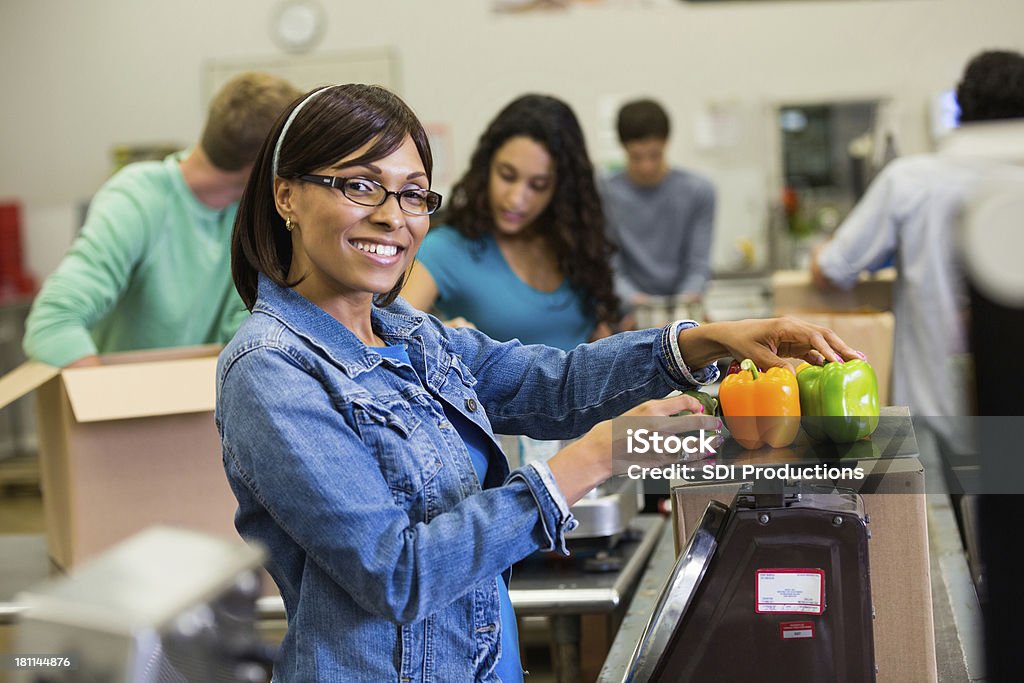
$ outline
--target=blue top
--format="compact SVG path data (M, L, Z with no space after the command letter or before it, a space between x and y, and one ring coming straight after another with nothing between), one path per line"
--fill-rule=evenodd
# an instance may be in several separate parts
M524 681L522 670L516 619L506 584L501 575L496 580L500 603L501 648L501 656L494 670L498 675L503 683L515 683ZM482 487L485 483L490 458L495 452L492 441L483 430L445 402L443 406L445 414L451 422L467 447L475 471ZM412 364L405 346L369 347L386 357L411 367Z
M234 523L242 536L267 548L267 569L280 590L289 623L274 670L275 683L326 681L468 681L496 683L501 644L501 604L495 577L535 550L564 550L565 534L576 522L546 463L534 462L510 472L505 458L492 457L481 487L466 445L441 406L458 412L492 439L494 432L526 435L538 439L570 439L644 401L694 385L671 352L672 327L621 333L567 352L548 347L496 342L475 329L450 328L401 301L371 310L373 330L388 345L407 345L411 366L382 357L321 308L261 275L254 311L219 356L216 415L227 479L238 502ZM692 373L699 383L715 379L714 365Z
M567 279L553 292L543 292L532 287L513 272L492 235L488 234L476 240L467 239L453 227L445 225L430 229L418 252L417 258L434 279L438 289L437 309L443 318L464 317L487 335L501 341L518 339L525 344L543 344L567 351L589 340L596 326L596 317L584 313L582 296L570 286Z

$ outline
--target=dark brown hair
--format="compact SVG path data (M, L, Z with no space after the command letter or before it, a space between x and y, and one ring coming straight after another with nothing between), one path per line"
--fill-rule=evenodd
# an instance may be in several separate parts
M285 80L269 74L257 72L247 72L233 78L220 89L211 102L207 119L199 144L213 165L224 171L238 171L253 163L260 148L276 119L284 109L301 95L301 91Z
M234 226L231 248L232 273L236 288L250 312L257 298L258 273L262 273L280 286L292 287L299 283L287 281L292 255L291 235L277 210L274 195L274 153L284 126L292 112L301 105L301 109L289 125L281 142L277 162L277 177L294 178L334 164L364 146L371 144L365 154L351 161L356 164L379 160L399 148L407 136L411 137L419 153L429 180L432 174L432 158L426 133L416 116L404 101L383 87L359 84L346 84L312 91L281 114L261 148L241 200ZM387 305L394 301L404 282L404 275L391 291L377 299L378 305Z
M624 144L635 141L649 139L665 140L669 137L670 129L670 123L667 113L659 103L651 99L641 99L628 102L620 108L617 118L617 131L620 143Z
M960 108L960 121L965 123L978 121L1008 119L1024 117L1024 55L1011 51L985 51L974 57L966 67L956 93L958 104Z
M595 183L593 166L587 154L583 133L571 108L562 101L546 95L528 94L518 98L506 106L488 126L480 138L466 172L453 187L451 205L444 219L468 239L477 239L494 230L493 215L488 192L492 160L497 150L512 138L524 136L543 146L549 153L555 166L555 189L550 203L536 221L536 228L543 234L556 257L559 270L568 280L571 287L582 295L585 310L600 322L617 323L620 318L618 299L614 293L610 259L614 249L606 237L604 215Z

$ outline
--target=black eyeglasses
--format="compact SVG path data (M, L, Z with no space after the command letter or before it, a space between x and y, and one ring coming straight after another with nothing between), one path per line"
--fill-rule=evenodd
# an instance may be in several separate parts
M358 205L373 207L382 206L391 194L397 198L401 210L410 215L431 215L441 206L442 196L434 191L421 189L409 189L398 191L390 191L374 180L356 177L352 178L308 174L298 176L301 180L338 189L347 198Z

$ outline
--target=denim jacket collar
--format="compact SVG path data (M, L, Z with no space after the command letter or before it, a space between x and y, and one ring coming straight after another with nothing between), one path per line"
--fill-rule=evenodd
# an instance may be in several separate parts
M282 287L260 272L258 279L258 299L253 310L272 316L291 331L319 349L351 378L374 368L382 362L382 356L357 338L352 332L321 308L290 288ZM408 343L425 319L423 315L409 315L373 305L371 312L373 329L386 341Z

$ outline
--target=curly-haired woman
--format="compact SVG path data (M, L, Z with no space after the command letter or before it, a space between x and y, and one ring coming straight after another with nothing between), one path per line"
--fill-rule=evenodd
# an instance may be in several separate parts
M605 237L603 213L582 131L572 109L558 98L528 93L509 103L488 126L479 141L465 175L455 185L445 224L429 231L401 296L419 310L437 310L445 319L464 319L495 339L539 343L564 349L610 334L619 321L619 303L614 293L610 259L612 248Z

